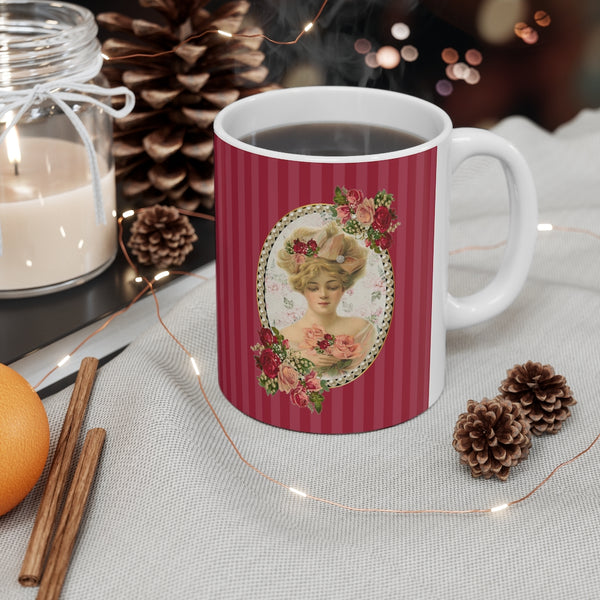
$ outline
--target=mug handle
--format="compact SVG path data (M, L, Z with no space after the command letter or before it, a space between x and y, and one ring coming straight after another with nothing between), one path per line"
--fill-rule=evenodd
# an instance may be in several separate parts
M450 164L452 172L466 159L478 155L486 155L498 159L501 163L506 177L509 196L509 228L506 246L501 265L493 280L483 289L473 294L462 297L455 297L448 293L446 305L446 325L448 330L469 326L486 320L500 313L510 305L519 293L526 279L533 255L537 231L537 204L535 187L531 173L523 156L512 144L503 138L486 130L471 128L457 128L452 132L450 154Z

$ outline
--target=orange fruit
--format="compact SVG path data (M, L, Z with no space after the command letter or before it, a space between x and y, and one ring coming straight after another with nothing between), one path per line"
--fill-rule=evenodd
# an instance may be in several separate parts
M50 439L48 419L43 405L37 393L21 375L7 366L0 364L0 515L5 514L22 501L35 485L42 473L48 456Z

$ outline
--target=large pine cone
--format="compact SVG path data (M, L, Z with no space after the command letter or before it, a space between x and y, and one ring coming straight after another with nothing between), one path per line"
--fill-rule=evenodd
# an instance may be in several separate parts
M461 462L470 467L472 476L478 478L483 476L486 480L494 476L503 481L507 479L511 468L527 458L531 444L529 423L522 413L520 406L498 397L490 400L485 397L480 403L469 399L466 412L460 415L455 427L452 446L460 453Z
M232 33L261 34L261 29L242 25L251 4L245 0L226 3L211 13L205 7L210 0L138 0L142 7L155 9L163 16L164 24L128 17L118 13L102 13L97 16L98 23L108 30L119 33L121 37L108 39L103 45L103 52L112 59L103 70L111 84L128 86L136 95L136 108L126 117L115 122L114 152L118 180L122 182L122 191L134 207L164 203L191 210L201 207L210 210L214 203L212 124L219 110L241 97L253 94L277 86L264 84L269 71L263 64L264 54L258 50L263 40L259 37L229 38L213 32L182 44L192 36L219 29ZM163 56L120 58L133 54L157 54L163 52Z
M577 404L564 376L556 374L552 366L530 361L522 365L516 365L507 371L507 378L501 383L499 390L502 396L509 400L520 404L523 413L530 422L532 433L539 436L545 433L555 434L562 428L562 424L571 414L568 407Z
M153 265L163 269L175 265L182 265L187 255L193 250L193 242L197 241L197 235L187 216L181 215L175 207L158 205L140 210L131 228L131 235L127 244L142 265Z

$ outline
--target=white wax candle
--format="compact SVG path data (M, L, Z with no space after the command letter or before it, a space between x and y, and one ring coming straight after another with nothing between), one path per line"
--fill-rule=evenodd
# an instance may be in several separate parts
M51 286L79 278L110 264L116 253L116 198L114 168L109 171L100 163L101 185L106 225L97 225L89 165L86 152L81 145L61 140L21 137L20 142L21 160L17 176L4 148L0 156L0 224L3 240L3 254L0 258L0 292Z

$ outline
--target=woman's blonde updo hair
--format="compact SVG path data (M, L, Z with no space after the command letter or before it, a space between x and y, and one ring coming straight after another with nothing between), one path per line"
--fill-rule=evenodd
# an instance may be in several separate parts
M296 291L302 293L309 281L323 271L327 272L339 279L344 290L349 289L365 272L368 250L353 237L342 232L335 223L331 222L320 228L301 227L295 230L284 243L284 247L277 253L277 265L287 272L290 285ZM315 240L319 249L331 248L335 246L334 257L327 251L327 257L321 257L318 252L316 256L306 256L288 252L287 247L293 247L296 240L307 243L311 240Z

